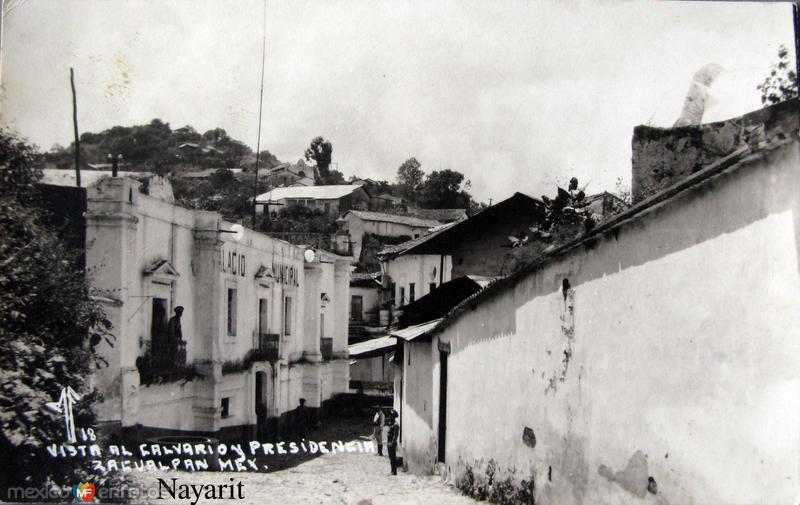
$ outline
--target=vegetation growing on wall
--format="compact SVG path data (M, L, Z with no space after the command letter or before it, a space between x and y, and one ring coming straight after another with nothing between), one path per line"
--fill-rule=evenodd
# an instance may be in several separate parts
M761 100L764 105L772 105L798 96L798 79L797 70L789 59L789 52L785 46L781 44L778 54L778 62L772 66L770 74L756 87L761 93Z
M0 129L0 288L0 441L0 499L4 499L9 486L42 487L48 485L62 486L84 481L91 476L88 464L83 466L80 459L66 460L49 456L44 447L65 441L64 417L46 405L58 401L64 387L71 387L82 396L73 408L76 429L93 427L95 417L90 407L99 397L89 389L89 377L95 367L104 366L104 362L94 350L102 341L112 346L111 324L90 291L80 261L80 251L70 251L56 231L48 227L45 212L31 203L36 199L35 184L40 175L35 167L41 157L35 150L13 134Z
M528 478L518 479L514 468L500 472L495 461L491 458L483 468L482 459L473 465L463 464L464 469L456 480L456 486L464 494L478 500L505 505L535 505L535 482L533 474ZM501 474L506 476L501 478Z

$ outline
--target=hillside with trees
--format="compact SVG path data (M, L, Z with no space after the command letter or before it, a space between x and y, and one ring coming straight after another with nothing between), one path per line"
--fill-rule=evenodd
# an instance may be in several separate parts
M81 160L83 166L109 163L109 155L114 156L122 155L121 165L132 170L149 171L162 175L170 173L208 168L251 168L255 163L255 153L244 143L229 136L224 129L216 128L201 134L189 125L173 130L169 124L154 118L150 123L144 125L126 126L115 126L99 133L86 132L80 135ZM73 167L75 147L74 141L69 147L55 146L44 155L44 161L59 168ZM260 153L260 167L277 166L281 162L267 150Z
M259 194L272 189L261 179L255 188L253 171L257 155L243 142L233 138L221 127L201 133L188 125L173 130L168 123L156 118L146 124L130 126L115 126L99 133L85 132L80 136L81 168L109 168L110 157L120 157L119 170L146 171L170 177L177 203L185 207L220 212L226 219L248 223L252 212L251 202L255 190ZM366 189L373 196L386 194L403 198L403 205L383 211L402 213L414 208L463 208L473 212L482 207L469 193L470 183L461 172L449 169L425 173L418 159L411 157L396 170L396 181L367 181ZM344 184L360 178L352 173L348 179L341 171L332 168L334 147L331 141L317 135L310 142L302 156L316 167L315 185ZM45 165L66 169L73 167L75 147L73 142L69 147L55 146L41 157ZM260 170L272 168L283 163L266 149L257 156ZM217 168L210 177L194 179L182 178L181 173ZM292 224L303 220L301 213L294 212L287 220L287 226L280 231L291 232ZM319 216L315 216L313 229L328 230L334 222L321 223ZM242 168L242 173L234 174L230 168ZM277 225L270 223L264 226L264 232ZM307 226L296 225L304 232L310 231Z

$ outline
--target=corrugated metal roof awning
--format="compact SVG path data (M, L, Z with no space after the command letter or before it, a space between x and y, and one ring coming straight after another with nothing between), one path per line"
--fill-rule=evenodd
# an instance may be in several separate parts
M377 356L382 354L388 350L393 349L396 343L396 338L391 336L384 336L350 345L348 348L350 358L364 358Z
M409 341L425 335L431 331L442 320L439 318L434 320L401 329L390 331L390 335Z

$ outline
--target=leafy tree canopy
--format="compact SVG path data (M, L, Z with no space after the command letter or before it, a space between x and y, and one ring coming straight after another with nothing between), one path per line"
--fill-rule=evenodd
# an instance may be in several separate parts
M170 125L159 119L153 119L148 125L116 126L99 133L85 132L80 136L82 160L87 164L101 164L110 162L109 155L123 155L122 163L136 170L150 170L160 174L171 172L201 168L228 167L248 167L255 164L254 152L244 143L230 137L223 128L215 128L200 134L190 124L172 131ZM56 146L45 154L44 160L62 168L70 168L73 164L75 143L66 148ZM280 162L267 151L263 151L263 166L275 166Z
M789 53L786 47L781 44L778 54L778 62L772 66L770 73L757 87L761 94L761 100L763 104L770 105L778 103L798 96L798 78L797 71L793 64L789 59Z
M63 387L70 386L84 395L75 412L76 425L90 427L94 418L89 406L95 395L87 391L89 375L94 367L102 364L93 348L103 341L113 345L109 322L99 304L91 298L76 251L70 251L54 230L47 227L44 211L32 205L36 198L34 187L39 175L35 167L39 154L10 132L0 130L0 258L0 339L0 464L0 486L4 491L9 485L42 486L48 482L60 485L70 485L88 478L87 470L61 459L50 458L43 447L64 440L63 418L45 407L47 403L57 400Z
M415 193L420 187L423 181L425 174L421 168L421 164L416 158L412 157L403 162L397 171L397 182L400 187L400 192L405 196L409 197Z
M419 186L419 205L424 208L470 208L474 203L471 196L466 190L470 188L470 181L465 181L465 177L462 173L448 169L438 171L434 171L427 175L426 180Z
M310 233L331 233L335 231L336 227L335 223L328 214L319 209L314 209L300 205L291 205L280 210L274 215L265 217L260 226L260 231L271 232Z
M321 181L319 182L324 184L329 175L329 169L332 159L332 144L320 136L313 138L308 148L305 151L304 156L307 161L314 161L318 169Z

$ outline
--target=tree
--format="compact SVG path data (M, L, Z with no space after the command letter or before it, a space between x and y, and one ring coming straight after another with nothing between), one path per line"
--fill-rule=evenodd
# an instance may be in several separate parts
M419 195L418 204L425 208L470 208L472 203L472 197L466 190L470 185L469 181L464 182L465 177L462 173L448 169L430 172L424 182L419 186L418 191ZM465 184L462 190L462 183Z
M412 157L403 162L397 171L397 181L401 188L401 193L408 198L418 190L422 183L425 175L420 163L416 158Z
M260 225L259 230L266 232L314 233L322 233L326 234L333 233L336 229L335 216L331 216L322 210L294 204L279 210L276 217L266 216Z
M797 69L795 69L789 60L789 52L785 46L781 45L778 52L778 62L772 66L770 74L757 87L761 94L761 100L763 104L770 105L778 103L798 96L798 82Z
M84 396L74 409L76 426L91 427L94 417L89 405L97 396L88 390L90 373L103 363L93 348L104 340L111 345L110 325L99 303L92 299L79 259L79 251L70 251L54 230L47 228L45 211L32 205L36 200L35 184L40 175L35 168L39 153L12 134L0 129L0 256L3 260L0 264L0 419L0 487L5 491L10 486L70 485L87 479L91 474L79 459L50 458L44 447L64 440L63 417L46 408L46 404L57 400L63 387L70 386Z
M314 161L317 167L319 174L319 178L323 180L327 179L329 175L329 169L332 159L332 145L329 141L325 140L320 136L318 136L311 141L310 145L305 151L304 156L307 161Z
M346 184L346 181L344 177L343 173L337 170L329 170L327 176L321 177L321 183L325 185L337 185Z
M210 142L215 142L215 143L224 141L229 138L227 133L224 129L220 128L216 128L211 130L206 131L203 135L203 139L204 139Z
M209 181L213 187L222 189L236 182L235 176L232 171L226 168L219 168L209 176Z

